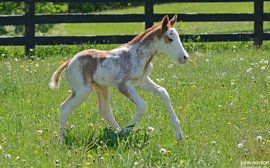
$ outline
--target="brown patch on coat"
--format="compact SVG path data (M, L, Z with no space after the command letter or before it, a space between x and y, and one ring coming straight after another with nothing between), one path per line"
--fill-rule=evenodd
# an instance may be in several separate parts
M138 35L126 44L128 45L132 45L136 43L141 41L148 33L148 36L150 32L151 32L159 26L153 26L149 28L142 33Z
M89 50L84 50L79 53L78 52L78 57L82 71L84 80L85 85L86 84L90 82L91 84L93 81L93 75L95 74L98 64L104 61L107 57L109 53L109 51L105 51L99 50L91 49Z
M93 87L97 95L97 103L98 111L101 112L107 112L109 107L108 104L109 106L110 96L110 89L107 87L101 86L97 84L95 82L91 84L93 84Z

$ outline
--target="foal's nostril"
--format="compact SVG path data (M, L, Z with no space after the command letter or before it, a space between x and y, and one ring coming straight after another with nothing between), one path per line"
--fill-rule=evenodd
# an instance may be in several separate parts
M188 58L188 56L184 55L183 58L185 60L189 59Z

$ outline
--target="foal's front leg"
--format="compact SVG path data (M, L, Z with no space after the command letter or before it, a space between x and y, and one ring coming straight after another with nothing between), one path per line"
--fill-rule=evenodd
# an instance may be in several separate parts
M160 86L155 83L147 76L143 81L140 86L143 89L147 91L149 91L157 95L163 100L168 111L169 111L172 124L175 130L175 135L177 139L181 139L183 135L182 134L180 124L180 122L177 116L176 115L171 103L170 100L169 94L167 93L166 89Z
M126 127L120 132L120 134L124 134L129 132L132 130L136 123L139 119L144 113L146 110L146 104L141 97L140 97L132 83L130 81L126 81L124 82L119 83L118 87L119 91L129 98L132 101L136 104L137 110L134 116L130 121Z

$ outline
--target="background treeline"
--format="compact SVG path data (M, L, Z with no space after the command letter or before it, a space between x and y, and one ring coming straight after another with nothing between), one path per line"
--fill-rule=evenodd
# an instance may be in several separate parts
M112 3L61 3L43 2L40 2L36 3L36 13L42 14L47 13L45 14L67 13L87 13L100 11L105 10L117 9L140 5L141 4L137 2L131 3L116 3L118 2ZM22 2L0 2L0 15L20 15L24 14L24 3ZM21 34L24 32L24 28L23 24L18 26L0 26L0 35L8 35ZM43 24L41 25L36 25L36 31L39 32L44 33L46 32L54 26L51 24Z
M99 11L105 10L118 9L135 6L141 5L141 3L136 2L122 3L118 2L110 3L106 3L102 2L104 3L69 3L68 6L68 12L75 13L85 13Z

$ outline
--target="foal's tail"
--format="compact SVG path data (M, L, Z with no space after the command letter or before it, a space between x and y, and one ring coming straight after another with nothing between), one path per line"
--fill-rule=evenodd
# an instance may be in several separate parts
M50 88L53 89L59 88L60 84L60 76L62 72L66 67L70 61L70 59L66 61L60 65L58 69L54 72L51 78L51 82L49 84Z

